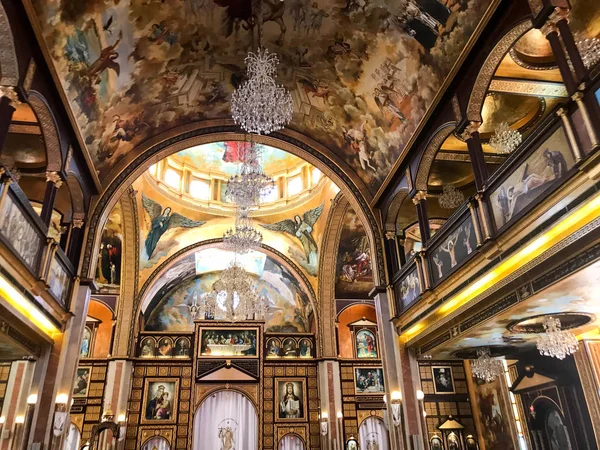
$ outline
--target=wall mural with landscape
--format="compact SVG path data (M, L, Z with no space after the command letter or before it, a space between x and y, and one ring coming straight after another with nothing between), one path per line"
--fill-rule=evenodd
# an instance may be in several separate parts
M293 93L295 114L291 127L309 135L333 150L353 168L372 191L377 191L428 110L488 10L496 7L496 2L488 0L334 0L298 0L287 2L264 0L262 4L264 23L264 45L280 57L279 80ZM244 57L257 40L256 12L252 10L252 3L227 0L124 0L55 1L32 0L45 42L78 126L103 185L111 178L110 172L120 160L131 161L136 155L130 151L146 139L171 128L199 120L230 117L228 98L245 77Z

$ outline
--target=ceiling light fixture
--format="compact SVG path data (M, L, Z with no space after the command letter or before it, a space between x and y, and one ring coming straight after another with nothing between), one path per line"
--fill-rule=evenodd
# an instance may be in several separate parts
M519 131L511 129L509 125L505 122L501 122L498 126L489 141L489 145L500 154L510 154L522 143L522 135Z
M243 254L247 253L251 250L260 247L262 242L263 237L261 233L252 226L252 221L248 215L249 211L246 209L239 209L238 211L234 229L231 228L224 233L223 240L225 249L232 251L237 254Z
M502 363L499 359L491 357L490 348L488 347L478 348L477 351L478 358L471 361L472 372L474 376L486 382L491 382L503 374L503 367Z
M443 192L438 201L440 207L446 209L455 209L463 203L465 198L463 193L459 191L451 184L447 184L443 186Z
M578 342L576 336L569 332L561 329L561 323L559 318L550 315L543 318L543 325L545 332L539 335L537 341L537 348L542 356L547 356L554 357L561 360L574 353L578 350Z

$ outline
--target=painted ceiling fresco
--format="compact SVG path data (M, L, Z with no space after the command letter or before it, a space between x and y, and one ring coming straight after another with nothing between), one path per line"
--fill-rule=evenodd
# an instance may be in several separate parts
M167 259L182 249L206 240L221 238L226 231L234 226L235 218L231 216L219 215L219 211L197 208L182 203L155 186L144 175L132 184L136 194L139 222L139 247L140 251L139 280L143 284L156 268ZM318 271L319 252L332 200L340 190L329 180L319 186L320 191L303 203L290 209L259 217L254 218L256 226L263 235L263 244L268 245L288 257L311 279L311 283L315 284Z
M267 332L311 332L313 325L313 314L312 307L307 295L293 275L285 268L264 253L252 252L239 260L243 267L255 280L258 294L268 298L269 304L266 321ZM194 296L200 296L211 291L213 283L218 279L220 273L234 257L233 253L217 248L210 248L196 253L196 277L185 281L161 299L157 299L145 313L146 321L146 330L157 331L193 331L193 322L190 311Z
M369 242L363 225L353 209L349 207L345 214L336 263L336 276L335 297L338 299L350 299L354 298L367 299L370 291L374 287L373 280L372 266Z
M535 346L536 334L530 333L515 333L506 329L509 325L526 318L538 315L571 312L588 313L600 318L600 303L598 299L597 287L600 283L600 262L597 262L582 270L537 293L483 324L464 334L456 341L435 351L434 357L440 359L451 358L454 351L476 347L494 345ZM577 333L598 327L598 318L583 329L576 329Z
M355 170L373 192L377 190L426 114L486 12L495 2L491 0L296 0L283 2L263 0L264 45L278 54L281 62L278 79L293 93L295 114L290 127L308 135L333 150ZM234 87L244 80L244 57L251 48L258 29L250 1L212 0L32 0L47 47L76 121L101 180L105 182L112 167L138 144L152 136L176 126L206 119L230 117L229 99Z
M231 176L238 173L239 163L243 161L244 154L245 150L249 144L245 142L240 142L233 141L229 142L218 142L196 146L179 152L170 157L179 162L193 167L205 173L217 173ZM261 152L261 164L266 174L272 174L284 171L303 163L302 159L282 150L266 145L259 145Z

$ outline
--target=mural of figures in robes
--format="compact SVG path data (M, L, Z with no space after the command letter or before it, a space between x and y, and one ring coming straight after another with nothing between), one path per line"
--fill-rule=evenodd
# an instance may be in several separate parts
M98 254L98 263L96 271L96 280L99 284L104 285L119 286L121 277L122 247L123 236L121 203L119 201L110 213L102 233L100 245L100 250Z

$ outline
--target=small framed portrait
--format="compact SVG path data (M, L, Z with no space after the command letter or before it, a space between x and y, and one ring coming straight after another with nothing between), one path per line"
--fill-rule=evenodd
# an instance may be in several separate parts
M88 393L90 381L90 377L92 368L91 366L87 367L78 367L77 370L75 380L73 387L73 397L86 397Z
M351 436L346 442L345 450L360 450L360 446L358 441L355 437Z
M269 338L267 341L266 350L267 348L267 358L276 358L281 356L281 343L279 339L277 338Z
M355 340L356 358L379 358L378 350L376 330L368 328L364 328L359 330L355 334Z
M173 340L169 337L164 337L159 339L158 343L157 354L158 357L170 357L172 356L173 348Z
M454 382L453 380L452 369L450 366L432 366L432 373L434 384L435 394L450 394L455 393Z
M430 442L430 446L431 450L444 450L442 438L437 435L435 435L431 437Z
M304 338L300 340L299 351L299 357L304 358L310 358L314 356L313 353L313 347L312 342L309 338Z
M140 351L139 356L142 358L154 358L156 351L156 340L152 337L146 337L141 340Z
M92 356L93 340L94 334L91 327L86 324L83 335L81 343L80 352L80 358L88 358Z
M258 334L258 328L243 328L205 327L200 327L200 337L199 356L205 358L221 358L225 357L244 358L257 358L258 354L257 348Z
M292 338L286 338L283 342L282 356L287 357L298 357L298 346L296 340Z
M181 337L176 340L174 349L173 356L177 358L190 358L190 352L191 346L190 339L186 337Z
M382 368L374 367L355 367L355 388L356 394L383 394L385 391L384 377Z
M179 378L148 378L145 380L144 393L144 397L141 418L141 423L176 423L176 407L178 399L179 382Z
M305 378L275 378L276 392L276 402L277 408L276 421L303 421L307 419L306 407L305 382Z

